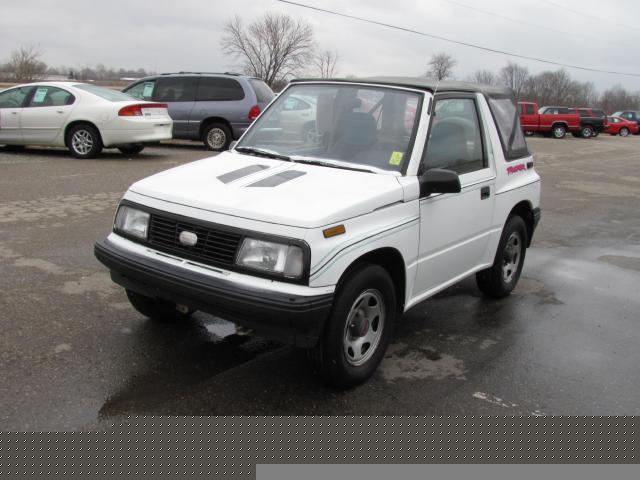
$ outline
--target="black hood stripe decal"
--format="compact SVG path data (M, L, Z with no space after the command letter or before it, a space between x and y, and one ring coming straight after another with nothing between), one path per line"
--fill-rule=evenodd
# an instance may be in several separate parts
M306 175L306 172L293 170L286 170L288 171L281 172L265 178L258 181L247 186L249 187L274 187L299 177Z
M217 177L217 179L223 183L229 183L252 174L264 170L270 167L266 165L255 164L257 165L252 165L228 172Z

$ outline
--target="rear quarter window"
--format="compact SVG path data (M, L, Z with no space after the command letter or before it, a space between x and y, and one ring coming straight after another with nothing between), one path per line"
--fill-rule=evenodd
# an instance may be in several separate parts
M258 79L250 79L249 82L253 89L256 95L258 102L263 103L267 103L271 101L275 96L273 92L269 86L263 81Z
M487 97L489 106L496 124L502 145L506 161L515 160L529 155L529 152L520 123L515 101L513 98L503 96Z
M235 101L244 99L245 95L243 88L237 80L228 78L219 78L203 77L200 80L196 98L197 101Z

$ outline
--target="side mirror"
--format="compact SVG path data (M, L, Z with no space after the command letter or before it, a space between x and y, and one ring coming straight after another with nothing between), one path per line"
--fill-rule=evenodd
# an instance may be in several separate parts
M229 148L227 149L232 150L233 150L237 144L238 142L239 141L235 140L233 141L229 144Z
M458 174L453 171L444 169L429 169L423 173L419 180L420 184L420 196L423 197L435 193L459 193L461 190L460 180Z

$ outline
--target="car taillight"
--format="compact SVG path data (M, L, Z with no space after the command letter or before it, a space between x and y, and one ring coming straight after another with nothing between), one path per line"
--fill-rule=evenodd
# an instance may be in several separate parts
M143 116L142 109L168 109L167 104L159 103L147 103L145 104L136 104L127 106L120 109L118 113L119 116Z
M259 115L261 113L260 108L258 105L254 105L250 110L248 114L248 118L252 121L256 119Z

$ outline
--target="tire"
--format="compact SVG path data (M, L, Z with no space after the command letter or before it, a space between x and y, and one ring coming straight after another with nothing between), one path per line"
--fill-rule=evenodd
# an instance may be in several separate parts
M528 239L526 226L523 219L517 214L508 218L502 233L494 261L492 266L476 274L476 282L480 290L486 295L493 298L502 298L508 296L517 284L523 267Z
M102 150L103 146L100 135L96 128L88 124L80 124L72 127L67 134L67 146L70 152L74 157L82 159L87 159L96 157Z
M534 136L535 132L534 131L526 130L525 129L524 134L525 136L530 137Z
M563 139L565 136L567 132L566 127L563 125L559 124L552 127L552 129L551 133L553 138L559 139Z
M590 126L583 126L580 132L581 137L586 139L591 138L594 136L594 131L592 127Z
M598 132L598 131L594 129L592 136L592 138L595 138L599 136L600 132Z
M206 148L213 151L222 151L227 150L232 140L232 135L230 129L225 125L221 123L215 123L208 125L203 129L202 140Z
M145 147L144 145L140 144L130 144L132 145L127 145L119 147L118 148L118 149L122 154L127 155L136 155L143 151Z
M624 127L622 128L621 128L619 132L619 136L623 137L627 137L629 134L630 133L628 128Z
M340 283L331 314L327 321L322 335L317 345L308 352L315 367L328 383L338 388L348 388L363 382L371 376L383 358L388 345L397 312L395 288L390 276L385 269L378 265L370 263L363 263L358 266ZM366 302L370 308L362 308Z
M127 289L126 294L132 306L141 314L153 320L161 322L174 322L186 320L192 315L193 310L179 311L175 303L161 299L148 297Z

